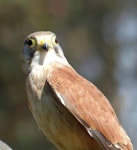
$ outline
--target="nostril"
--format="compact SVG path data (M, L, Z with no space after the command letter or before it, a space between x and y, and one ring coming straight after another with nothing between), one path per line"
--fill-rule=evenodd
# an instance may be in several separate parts
M47 43L44 43L42 47L44 50L48 51L49 47Z

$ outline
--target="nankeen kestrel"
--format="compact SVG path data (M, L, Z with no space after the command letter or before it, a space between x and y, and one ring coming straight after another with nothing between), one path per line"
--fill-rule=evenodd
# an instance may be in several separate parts
M29 107L39 127L42 131L52 143L56 146L58 150L99 150L103 149L108 150L133 150L132 144L127 134L120 124L118 119L111 105L107 99L97 87L77 73L68 62L64 55L62 50L54 33L47 31L43 31L30 34L26 39L24 45L22 53L23 57L23 65L26 75L27 94L28 94Z

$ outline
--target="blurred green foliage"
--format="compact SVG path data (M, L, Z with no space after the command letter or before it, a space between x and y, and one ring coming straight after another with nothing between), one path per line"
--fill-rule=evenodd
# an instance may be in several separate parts
M107 30L104 29L104 24L107 29L111 31L111 26L117 19L122 10L124 3L128 5L128 1L118 0L97 0L99 1L91 0L57 0L28 0L0 0L0 72L0 139L8 143L13 149L24 150L38 149L42 150L47 149L51 150L54 149L45 137L39 130L34 121L32 116L27 107L27 98L25 88L25 76L21 67L21 60L20 56L24 41L27 35L33 32L41 30L49 30L57 33L61 45L67 58L74 68L84 76L95 83L112 101L117 87L117 82L114 76L114 71L116 64L115 55L117 51L118 43L113 39L108 42L109 35L107 41L103 36L107 34ZM109 22L107 27L107 23L109 16L113 16L113 21ZM119 114L121 105L116 109ZM111 36L113 36L112 32Z

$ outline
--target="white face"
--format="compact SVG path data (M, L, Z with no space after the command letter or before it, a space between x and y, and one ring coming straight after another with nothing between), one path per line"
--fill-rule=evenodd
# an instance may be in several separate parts
M29 35L25 41L22 53L23 63L23 67L25 71L26 72L28 73L30 66L42 65L46 65L48 63L55 61L61 61L61 60L66 62L66 60L65 58L62 50L58 43L56 36L54 33L48 31L46 32L42 31L40 32L36 32Z

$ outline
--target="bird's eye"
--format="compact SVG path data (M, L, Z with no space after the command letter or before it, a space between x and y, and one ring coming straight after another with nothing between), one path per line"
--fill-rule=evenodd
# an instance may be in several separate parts
M56 36L55 41L55 43L58 44L58 40Z
M34 42L30 39L27 39L25 42L27 45L31 47L33 43Z
M30 48L34 48L36 45L36 40L32 38L28 38L25 42L25 44L27 44Z
M30 40L27 40L27 44L30 46L33 44L32 40L28 39Z

